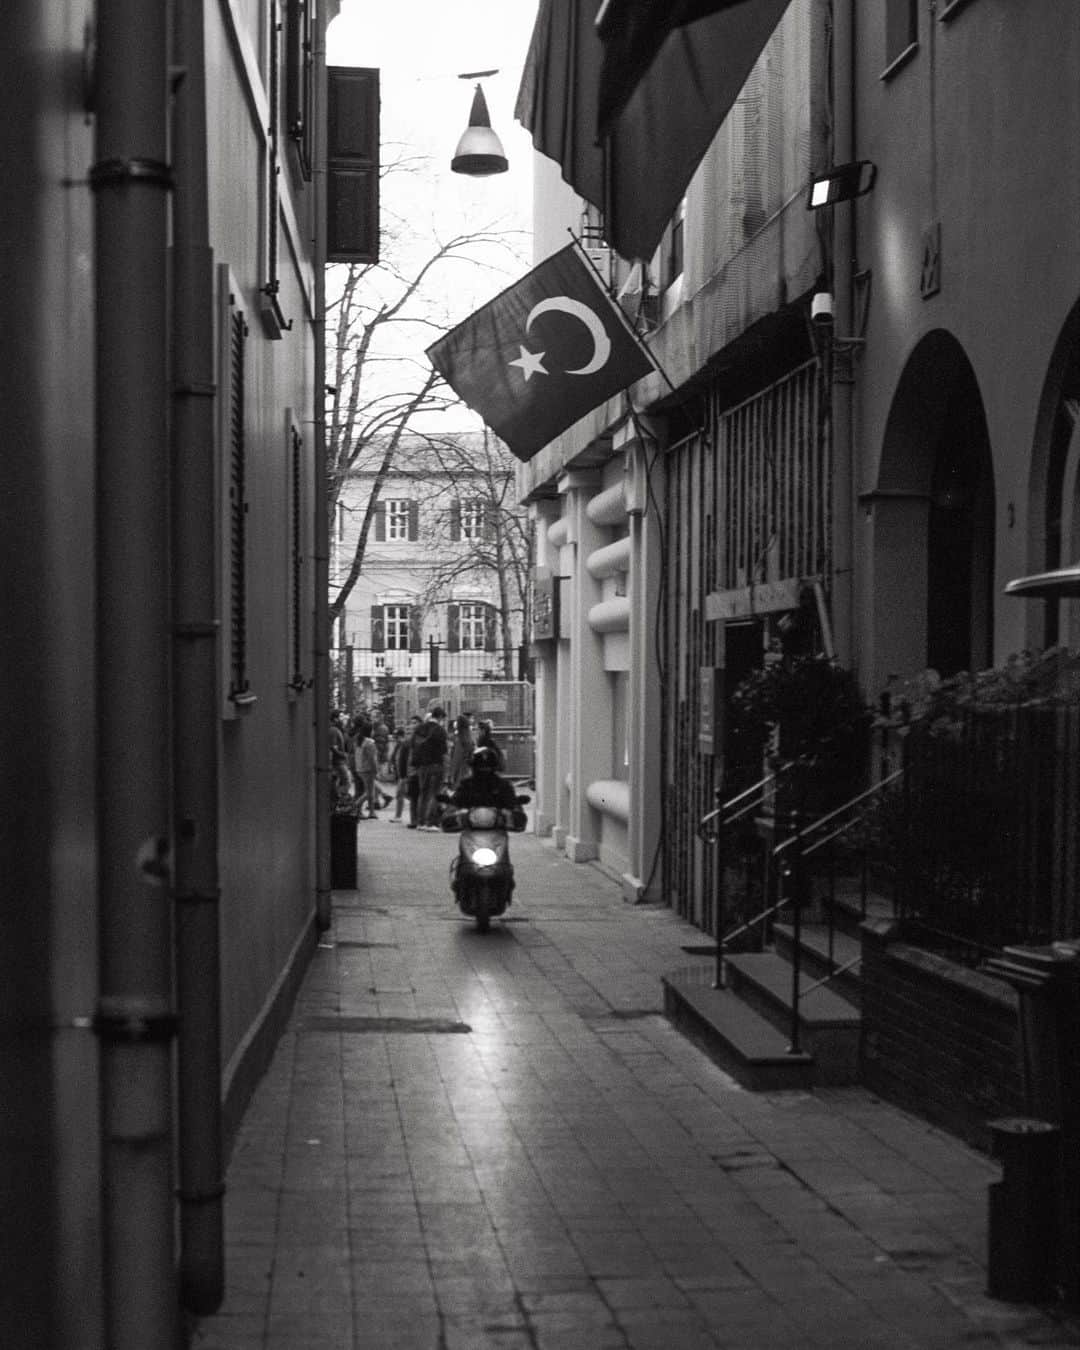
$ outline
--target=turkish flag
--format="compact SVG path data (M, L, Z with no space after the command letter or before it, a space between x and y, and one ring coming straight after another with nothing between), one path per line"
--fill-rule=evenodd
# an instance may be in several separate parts
M575 243L554 254L427 349L427 357L458 396L494 430L517 458L525 462L596 406L655 369L654 364Z

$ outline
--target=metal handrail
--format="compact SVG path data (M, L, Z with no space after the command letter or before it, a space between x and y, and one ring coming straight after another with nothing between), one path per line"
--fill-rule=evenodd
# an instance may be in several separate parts
M827 975L818 979L800 991L800 1000L810 993L828 984L836 977L861 964L863 956L860 954L832 971Z
M857 814L826 838L806 846L806 841L812 834L879 793L885 788L903 776L905 770L897 769L873 785L825 815L817 818L775 846L773 856L778 857L798 840L802 843L804 856L808 855L824 844L844 833L862 818L862 813Z
M700 839L706 843L715 843L719 835L719 826L734 823L755 809L765 800L766 791L794 767L794 761L787 761L774 771L729 799L719 804L699 821L697 832ZM714 820L719 823L709 828Z
M784 897L753 918L745 921L724 935L720 942L725 945L767 918L791 902L791 897Z

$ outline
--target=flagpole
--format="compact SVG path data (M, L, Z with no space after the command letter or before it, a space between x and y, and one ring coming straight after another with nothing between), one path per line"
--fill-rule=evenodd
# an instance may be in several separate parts
M622 308L615 299L608 294L607 283L571 227L566 228L580 256L591 270L605 294L610 301L625 329L637 346L646 356L667 385L671 393L677 393L676 388L670 377L635 328L630 322ZM642 263L643 275L645 274L645 264Z

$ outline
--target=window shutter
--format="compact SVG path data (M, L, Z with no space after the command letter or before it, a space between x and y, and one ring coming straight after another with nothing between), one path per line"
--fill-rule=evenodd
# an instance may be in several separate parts
M419 532L419 502L415 500L411 500L408 505L408 540L414 542L418 540Z
M409 652L419 653L423 648L422 634L422 628L423 612L420 606L411 606L409 612Z
M450 508L450 538L452 542L458 542L461 538L461 505L460 500L455 498L451 503Z
M377 652L385 651L385 627L384 606L374 604L371 608L371 650Z
M298 694L304 687L304 649L303 644L304 588L303 443L300 431L289 416L289 535L290 557L288 620L289 628L289 687Z
M452 652L460 652L460 605L451 603L448 607L447 632L447 651Z
M493 606L486 605L484 609L484 627L485 651L493 653L496 649L496 612Z
M248 502L246 492L245 383L245 352L248 329L243 312L233 308L229 320L229 398L228 493L229 548L228 569L229 623L229 695L232 699L249 691L246 652L247 620L247 571L246 567Z
M383 502L377 502L375 509L375 517L374 521L376 542L384 542L387 536L386 523L386 504Z
M483 512L483 533L485 541L491 541L495 538L496 528L496 509L493 503L484 503Z
M327 259L331 262L377 263L379 259L379 70L370 68L328 67Z

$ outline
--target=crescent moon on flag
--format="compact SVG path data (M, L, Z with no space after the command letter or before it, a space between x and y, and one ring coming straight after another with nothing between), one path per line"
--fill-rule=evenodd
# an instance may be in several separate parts
M603 325L595 312L585 304L569 296L561 295L542 300L533 307L526 320L526 331L540 314L551 311L562 311L578 319L587 327L594 343L594 352L589 361L582 367L564 372L573 375L589 375L601 369L606 363L610 355L611 343Z

